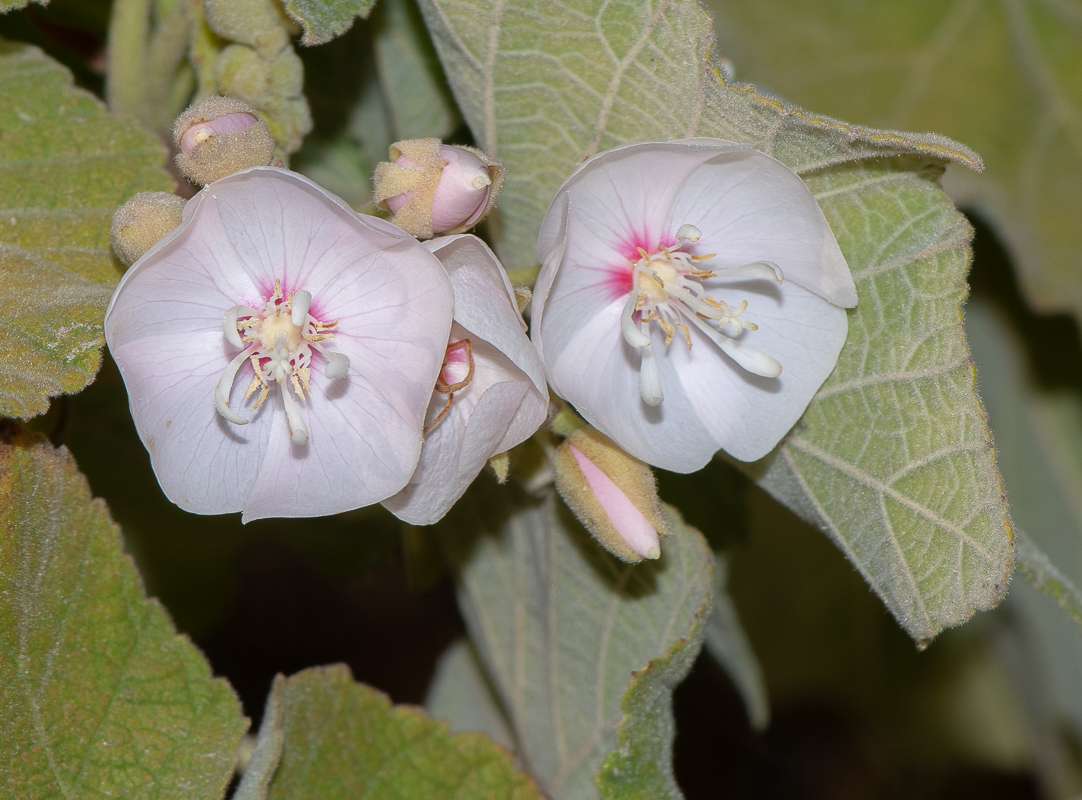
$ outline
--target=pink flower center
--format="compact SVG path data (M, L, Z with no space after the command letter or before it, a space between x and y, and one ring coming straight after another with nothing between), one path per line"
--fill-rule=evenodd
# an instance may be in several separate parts
M272 294L259 309L239 305L228 309L223 318L223 331L228 342L240 350L221 374L215 392L215 405L221 415L235 424L247 424L248 420L228 408L228 399L239 368L246 361L250 362L254 375L244 395L245 402L259 389L259 395L251 410L257 410L268 397L272 382L279 384L292 442L297 445L305 445L310 437L299 406L311 392L311 366L314 349L328 360L323 373L330 379L346 377L350 361L344 354L326 350L323 343L336 336L332 330L338 321L325 323L317 320L309 313L312 297L308 291L291 292L287 298L281 289L281 280L276 280Z

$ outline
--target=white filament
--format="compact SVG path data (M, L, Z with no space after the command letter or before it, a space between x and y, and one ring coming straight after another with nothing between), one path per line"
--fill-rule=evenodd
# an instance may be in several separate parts
M217 411L227 420L239 425L247 424L248 420L231 411L228 407L228 399L237 373L241 365L256 352L257 347L253 345L239 353L222 372L214 392L214 400Z

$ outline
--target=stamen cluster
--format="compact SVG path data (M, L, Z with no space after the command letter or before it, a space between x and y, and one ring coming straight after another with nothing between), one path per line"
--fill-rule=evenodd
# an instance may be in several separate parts
M239 369L245 361L250 362L254 375L244 394L245 402L259 389L259 396L250 411L258 410L267 398L271 382L280 385L293 445L305 445L308 440L308 431L297 405L311 394L310 382L313 348L328 360L324 374L331 379L346 377L350 362L345 355L326 350L321 343L334 338L337 321L321 322L309 314L313 295L306 291L296 291L284 296L280 279L275 281L273 293L259 310L241 305L230 308L223 317L223 328L226 340L242 351L234 357L222 373L215 391L215 406L221 415L234 424L247 424L248 420L228 408L229 395Z

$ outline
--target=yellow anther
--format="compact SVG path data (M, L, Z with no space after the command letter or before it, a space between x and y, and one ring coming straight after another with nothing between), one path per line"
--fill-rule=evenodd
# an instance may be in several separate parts
M676 327L680 329L682 332L686 341L687 348L690 352L692 345L689 329L685 324L681 323L677 323Z

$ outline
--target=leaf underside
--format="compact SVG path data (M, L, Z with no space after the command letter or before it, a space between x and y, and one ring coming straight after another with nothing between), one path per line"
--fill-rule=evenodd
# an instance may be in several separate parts
M28 419L45 411L52 396L79 391L92 380L101 362L102 315L121 272L110 250L108 231L114 209L138 191L171 189L171 182L161 167L165 157L164 147L149 135L107 115L102 105L88 93L73 87L70 73L33 47L0 42L0 294L6 299L0 310L0 415Z
M308 46L323 44L344 33L351 28L356 17L367 18L375 4L375 0L285 0L285 8L289 15L303 26L304 32L302 43Z
M67 452L7 427L0 431L0 795L28 800L62 797L178 797L218 800L232 775L235 749L248 724L228 683L211 677L209 665L186 638L177 635L161 605L145 598L133 561L122 552L120 535L100 501L92 501L86 484Z
M984 416L976 392L958 307L966 293L970 228L936 184L945 161L980 167L974 153L944 137L871 130L813 115L758 94L747 85L726 85L712 55L713 30L694 1L593 3L582 0L541 7L523 0L456 3L422 0L422 8L453 89L479 144L508 167L495 228L500 256L513 268L535 263L534 242L549 197L582 158L625 142L708 136L750 143L798 171L816 194L855 275L860 303L850 314L850 333L837 370L772 462L751 467L777 498L823 527L856 565L911 635L921 641L1000 601L1011 569L1011 533Z
M454 543L452 557L459 569L460 603L471 638L507 717L521 763L539 782L548 796L561 800L597 797L599 779L606 796L680 798L670 767L673 735L671 692L688 671L702 643L702 621L709 609L712 558L703 538L670 514L673 535L664 541L662 559L637 565L621 563L598 546L554 496L496 518L488 517L475 540Z

